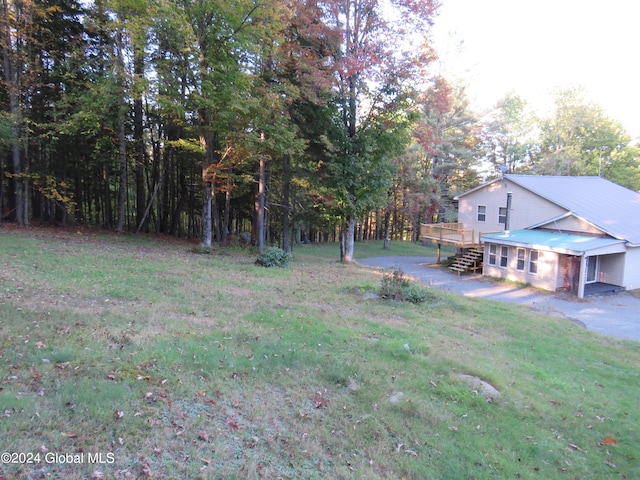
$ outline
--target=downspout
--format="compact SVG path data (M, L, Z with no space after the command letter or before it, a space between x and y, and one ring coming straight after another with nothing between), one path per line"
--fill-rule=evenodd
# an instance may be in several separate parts
M512 197L513 193L511 192L507 192L506 217L505 215L505 231L508 235L510 228L510 214L512 202Z

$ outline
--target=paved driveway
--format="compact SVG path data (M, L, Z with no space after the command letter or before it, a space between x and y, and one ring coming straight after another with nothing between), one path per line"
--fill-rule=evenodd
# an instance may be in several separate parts
M568 295L542 292L538 290L492 281L479 275L466 275L459 276L442 267L435 266L436 257L380 257L357 260L359 264L370 267L391 268L399 268L406 274L428 285L469 297L475 297L522 304L539 311L565 317L570 320L581 324L590 330L606 335L640 341L640 300L625 292L611 296L597 296L580 299Z

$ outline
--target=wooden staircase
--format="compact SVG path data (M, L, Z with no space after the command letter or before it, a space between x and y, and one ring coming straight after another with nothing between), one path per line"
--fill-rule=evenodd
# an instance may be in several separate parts
M459 255L449 269L458 273L459 276L462 272L482 270L483 255L484 253L483 247L479 246L464 250L462 254Z

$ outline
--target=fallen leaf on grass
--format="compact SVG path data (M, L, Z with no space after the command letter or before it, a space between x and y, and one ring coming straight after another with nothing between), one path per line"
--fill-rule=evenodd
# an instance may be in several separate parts
M605 461L604 463L611 468L617 468L616 465L608 461Z
M39 341L35 343L37 344L36 345L38 349L45 348L46 346L43 342Z
M228 418L227 419L225 422L226 425L231 429L236 431L239 429L238 425L234 419Z
M568 448L573 451L577 451L584 452L581 448L574 444L570 444L569 443Z
M62 432L62 435L68 438L77 438L78 435L72 432Z
M200 431L198 434L198 438L203 441L206 442L208 442L209 438L207 432L205 431Z
M114 419L117 421L123 418L124 416L124 411L115 410L113 413Z
M109 380L115 381L116 379L116 378L115 374L107 374L106 377Z
M153 474L150 466L148 462L145 462L145 464L143 468L143 474L144 474L149 477L153 477Z
M617 441L612 437L610 436L606 436L608 437L603 438L600 443L599 445L617 445Z

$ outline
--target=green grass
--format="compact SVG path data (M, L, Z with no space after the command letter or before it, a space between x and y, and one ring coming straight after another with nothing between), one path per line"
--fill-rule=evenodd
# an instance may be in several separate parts
M0 478L202 478L257 478L562 479L637 478L640 474L640 413L635 406L640 395L640 344L599 336L567 321L518 306L456 296L434 290L424 305L364 299L362 294L378 290L380 272L337 262L339 249L334 245L305 245L294 249L294 261L287 269L267 269L253 265L257 254L251 249L215 249L207 255L195 253L190 245L151 237L69 233L34 229L12 231L0 229L0 409L0 433L5 451L41 454L39 464L0 465ZM380 242L356 243L356 259L379 254L434 256L434 248L393 242L390 252L382 251ZM45 453L113 453L113 463L60 464L43 461ZM463 373L477 376L499 388L501 395L488 400L458 378Z
M361 241L355 243L354 252L354 259L385 256L436 256L436 246L432 244L424 246L420 243L416 243L401 241L390 241L388 250L383 248L383 241L376 240L374 241ZM319 244L296 245L293 250L294 257L300 255L304 258L312 257L317 258L329 259L333 258L340 259L340 249L338 243L321 243ZM442 258L455 254L455 248L446 246L442 246Z

